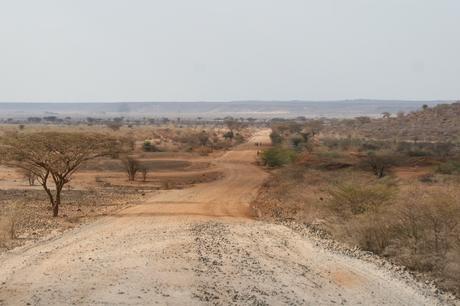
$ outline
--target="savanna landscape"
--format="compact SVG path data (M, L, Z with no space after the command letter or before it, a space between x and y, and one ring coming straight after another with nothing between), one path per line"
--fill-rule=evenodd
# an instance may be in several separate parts
M275 147L263 152L261 162L272 169L273 180L267 181L254 205L262 219L277 220L294 220L337 240L384 257L420 275L430 276L441 287L459 293L460 257L459 241L460 203L460 157L459 153L460 103L430 107L425 106L419 111L390 117L386 112L381 120L362 117L351 120L334 120L330 122L310 121L284 121L273 123L271 139Z
M187 300L195 304L308 304L312 303L373 304L456 304L459 292L460 168L458 133L459 103L428 107L403 115L382 114L382 118L321 119L248 119L228 117L215 120L144 120L135 124L124 118L97 120L91 118L69 122L30 119L1 125L2 164L0 174L1 210L0 245L1 249L0 304L59 304L68 299L75 304L115 303L174 304Z
M0 7L0 306L98 305L335 306L460 306L460 0L407 0L287 1L273 0L177 0L161 1L139 0L3 0Z
M239 129L239 124L228 121L217 126L209 126L197 124L192 127L177 126L173 124L160 124L152 128L142 126L135 128L125 126L118 119L98 125L89 124L84 126L57 125L53 123L46 125L29 124L25 125L4 125L2 129L3 161L1 168L2 208L2 233L1 247L7 249L50 233L75 226L82 220L106 214L139 200L150 192L168 189L181 189L198 183L216 180L221 176L221 172L209 161L209 156L217 156L235 145L242 143L251 131L234 131L235 127ZM49 219L50 214L56 217L61 216L65 219ZM62 196L64 204L55 203ZM55 157L50 148L58 150ZM54 175L59 177L56 183ZM70 160L71 166L66 167ZM224 126L233 128L227 130Z

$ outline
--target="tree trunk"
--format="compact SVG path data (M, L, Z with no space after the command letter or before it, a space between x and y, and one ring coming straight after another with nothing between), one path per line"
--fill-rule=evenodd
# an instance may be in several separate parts
M386 175L385 174L383 166L379 171L378 177L381 178L382 178Z
M58 217L59 209L59 202L58 204L57 202L53 204L53 217Z
M51 206L53 209L54 211L55 201L55 200L51 190L47 187L46 182L43 184L42 185L48 196L50 201Z
M60 184L56 184L56 194L55 199L53 205L53 217L57 217L59 212L59 208L61 200L61 193L63 186Z
M128 173L129 181L135 181L135 177L137 172L137 169L132 169L128 170Z

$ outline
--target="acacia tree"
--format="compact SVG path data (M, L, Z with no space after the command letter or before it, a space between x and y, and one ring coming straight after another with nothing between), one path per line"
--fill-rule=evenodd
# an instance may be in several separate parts
M36 132L38 133L17 134L9 135L2 137L1 142L0 151L3 161L10 165L29 171L35 175L38 182L40 183L47 194L52 205L53 217L57 217L59 212L59 207L61 203L61 193L64 186L70 181L72 176L84 162L101 156L112 155L121 147L118 141L99 134L86 134L70 132ZM55 186L54 190L49 187L51 181Z
M142 168L140 162L136 159L130 156L127 156L122 159L122 160L128 175L128 180L130 181L134 181L135 179L136 173Z
M35 174L31 171L28 169L24 169L20 168L18 172L18 173L22 174L25 179L27 179L29 186L34 186L37 178Z
M304 126L303 131L304 132L310 133L311 137L315 137L317 135L322 131L324 127L324 123L323 120L319 119L311 119L313 120L309 120Z
M238 131L244 127L244 124L236 119L235 119L232 117L226 117L225 119L224 117L224 122L228 129L233 133L235 133L235 131Z
M199 132L198 138L199 142L200 142L201 146L206 146L209 142L209 134L207 132L203 130L200 134Z
M363 161L365 166L371 169L374 174L379 178L383 178L386 174L389 168L395 165L396 161L394 156L388 153L378 153L371 151L367 153L367 155Z

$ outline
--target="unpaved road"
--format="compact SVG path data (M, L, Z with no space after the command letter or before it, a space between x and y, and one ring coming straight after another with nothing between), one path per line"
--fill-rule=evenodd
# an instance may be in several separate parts
M279 305L358 305L434 305L438 303L434 298L426 297L418 290L372 264L329 252L284 226L269 224L252 220L249 204L267 175L253 163L257 148L252 144L246 144L226 154L215 162L225 173L224 179L182 190L170 190L155 194L140 204L77 229L66 232L62 236L27 247L20 248L0 256L0 305L67 305L71 304L98 305L200 305L204 304ZM267 133L263 132L252 141L266 140Z

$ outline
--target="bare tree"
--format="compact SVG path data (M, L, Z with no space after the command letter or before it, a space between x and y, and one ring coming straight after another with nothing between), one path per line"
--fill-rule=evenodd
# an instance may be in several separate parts
M234 135L233 130L232 132L231 130L223 134L223 137L226 139L232 140L234 137Z
M140 169L142 176L142 181L145 182L146 182L148 171L147 167L143 167Z
M2 159L8 164L29 171L35 175L38 181L42 186L47 194L52 205L53 217L57 217L59 212L59 207L61 203L61 193L64 186L70 181L72 176L84 162L102 156L113 154L118 148L118 142L114 139L109 139L103 135L97 134L88 134L65 132L36 132L38 133L18 134L13 134L2 137L1 141L0 152ZM48 185L51 180L55 186L53 191Z
M395 159L392 155L383 153L377 153L372 151L367 153L367 155L364 161L364 166L369 167L375 175L379 178L380 178L384 177L387 173L388 169L395 164Z
M110 121L106 123L106 126L114 131L118 131L123 125L123 123L122 122L114 121Z
M134 181L135 179L136 174L141 168L140 162L136 159L130 156L127 156L122 159L122 160L128 175L128 180L130 181Z
M324 126L324 122L322 120L318 119L313 119L315 120L311 120L306 123L304 128L304 132L308 132L313 137L320 133Z
M34 186L37 179L37 177L35 173L29 169L24 169L20 168L19 170L19 174L20 172L28 182L30 186Z
M199 141L202 146L206 146L209 142L209 134L205 131L203 130L200 134L199 132L198 139Z
M225 124L232 133L241 129L245 125L241 122L237 120L239 119L235 119L232 117L227 117L223 119Z

